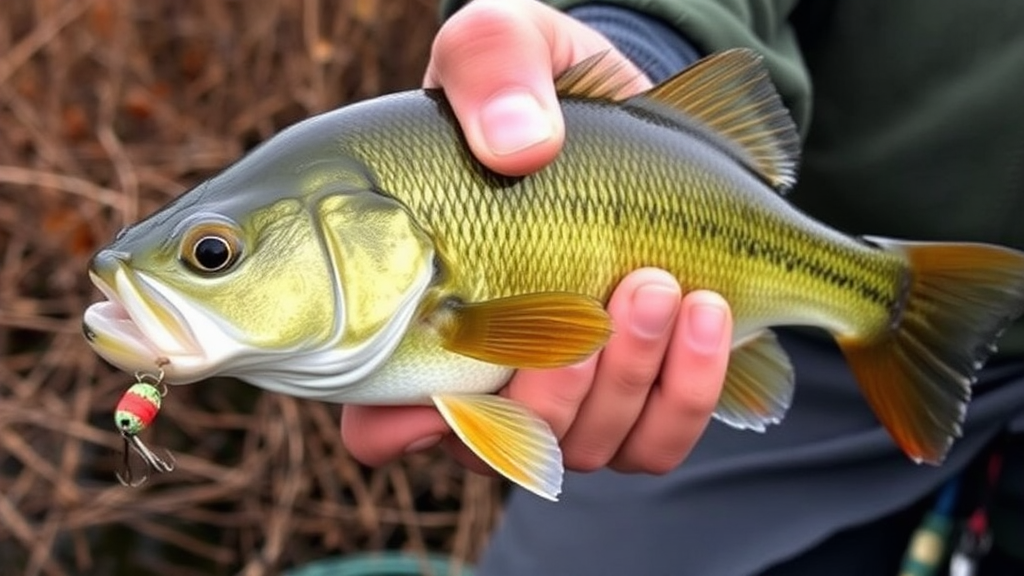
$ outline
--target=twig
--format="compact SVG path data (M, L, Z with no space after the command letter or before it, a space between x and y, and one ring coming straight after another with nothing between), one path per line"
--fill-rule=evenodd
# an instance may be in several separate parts
M16 70L27 62L37 52L62 31L66 27L82 15L92 6L94 0L80 0L76 2L63 4L59 10L50 18L39 25L0 59L0 84L5 84Z
M50 188L59 190L93 202L116 208L120 207L123 203L122 194L116 191L96 185L87 180L73 176L44 170L5 165L0 167L0 183L22 186L33 186Z

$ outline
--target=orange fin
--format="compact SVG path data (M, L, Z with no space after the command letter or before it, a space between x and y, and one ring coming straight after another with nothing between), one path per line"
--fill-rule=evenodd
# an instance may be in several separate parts
M763 330L735 344L731 353L725 383L714 414L715 418L733 427L764 432L768 424L776 424L782 420L791 403L794 389L794 372L788 356L779 344L773 331Z
M868 401L882 423L909 457L918 462L941 463L955 438L959 436L975 375L995 348L995 342L1005 328L1024 312L1024 254L998 245L908 242L877 238L865 238L870 242L906 257L911 267L904 306L895 313L894 327L881 336L865 341L848 338L839 339L839 343Z
M497 472L527 490L554 502L561 490L563 472L562 455L556 438L547 423L528 410L525 406L497 395L448 395L431 397L448 424L465 445Z
M518 368L549 368L569 365L584 360L602 347L611 335L611 320L601 303L594 298L572 293L551 292L515 296L477 303L456 303L446 305L437 317L436 325L444 340L444 347L453 352L490 363Z

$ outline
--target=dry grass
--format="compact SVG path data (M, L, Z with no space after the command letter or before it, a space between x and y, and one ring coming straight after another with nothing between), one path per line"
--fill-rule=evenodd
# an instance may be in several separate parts
M0 14L0 555L6 572L16 565L26 574L269 574L323 556L386 548L448 552L461 559L474 559L497 514L498 488L492 481L469 475L437 453L417 455L387 469L369 470L352 461L339 442L337 408L263 393L233 381L214 381L174 390L146 443L174 451L178 466L173 473L154 477L141 489L122 488L112 476L120 461L121 441L113 427L111 409L132 378L99 362L80 337L81 311L97 297L84 272L89 255L124 224L145 215L287 124L342 103L418 84L436 22L433 0L300 0L228 1L8 0Z

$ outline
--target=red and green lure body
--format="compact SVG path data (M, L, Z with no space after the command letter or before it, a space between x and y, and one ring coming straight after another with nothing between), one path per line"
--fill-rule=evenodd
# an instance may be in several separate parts
M115 421L118 428L123 434L136 435L149 427L161 408L162 394L156 386L147 382L139 381L131 386L118 402L115 413Z
M125 393L116 405L114 421L125 442L124 457L124 474L117 473L117 478L123 485L135 487L145 482L148 476L144 475L135 481L130 465L130 447L143 459L147 466L160 472L168 472L174 469L174 460L168 451L167 459L160 458L142 442L138 435L150 426L159 412L166 389L161 387L163 376L162 372L158 374L137 373L135 382Z

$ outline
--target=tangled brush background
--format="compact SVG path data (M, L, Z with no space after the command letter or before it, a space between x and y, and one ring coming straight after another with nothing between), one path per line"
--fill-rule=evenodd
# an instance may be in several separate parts
M3 574L273 574L317 558L378 549L443 552L467 561L476 558L499 509L500 487L490 479L469 475L438 452L416 455L383 470L363 468L345 453L338 434L338 407L266 394L232 380L217 380L172 390L146 443L173 451L178 465L174 473L152 476L142 489L124 488L115 481L122 443L112 424L112 408L133 378L104 364L88 349L80 334L81 311L98 296L84 274L89 255L124 225L146 215L290 123L347 102L418 85L436 25L435 1L343 0L265 0L260 2L184 0L7 0L0 15L0 558Z

